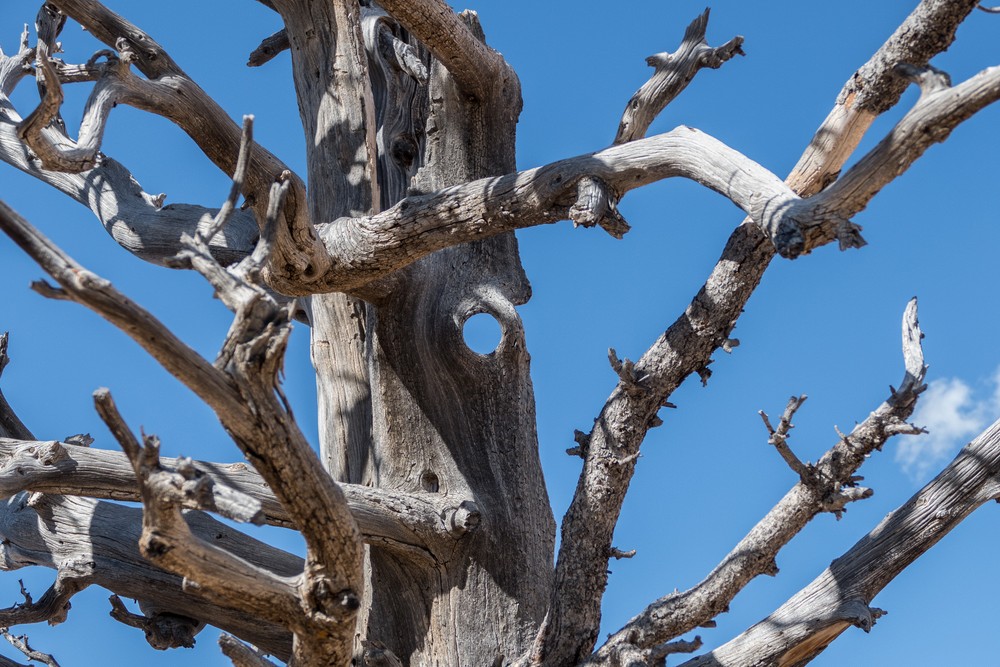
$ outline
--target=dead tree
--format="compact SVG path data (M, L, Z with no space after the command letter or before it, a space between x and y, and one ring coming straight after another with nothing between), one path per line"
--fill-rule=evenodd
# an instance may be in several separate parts
M871 495L857 484L860 464L892 436L921 430L908 423L926 376L914 301L903 314L903 379L871 414L815 463L803 463L788 442L791 420L804 398L793 398L777 422L763 415L769 439L797 480L786 495L697 586L658 598L603 643L597 638L609 559L627 557L611 541L643 440L678 386L692 374L706 378L713 353L733 347L732 329L772 259L794 259L833 241L845 250L865 245L854 216L885 186L964 120L1000 97L1000 67L990 68L957 85L927 63L949 45L976 1L924 0L875 54L850 77L792 173L784 180L722 142L689 126L647 138L650 123L702 68L718 68L741 52L741 36L714 47L706 41L708 10L689 25L677 50L648 58L654 72L628 103L610 148L517 172L513 144L521 100L518 78L501 55L489 47L475 13L456 14L441 0L262 0L285 24L249 57L258 66L288 48L307 149L307 173L299 176L252 138L252 118L238 126L151 35L94 0L51 0L12 53L0 55L0 159L89 207L116 241L139 259L202 274L235 317L216 359L204 359L120 290L73 259L2 202L0 228L52 278L33 287L47 297L83 304L121 329L212 409L250 465L161 458L156 436L135 434L103 388L94 394L96 408L124 452L90 448L87 439L38 440L0 396L3 567L44 564L58 573L46 594L0 612L2 626L64 620L73 594L92 584L141 602L136 615L113 596L113 618L142 630L154 648L189 646L206 623L225 630L221 649L238 665L349 665L655 665L701 645L681 637L712 622L753 578L775 572L775 556L811 519ZM711 275L689 306L637 361L608 355L619 382L571 451L584 461L555 555L555 525L540 467L528 353L517 307L530 297L513 230L566 220L620 237L630 229L617 204L630 190L669 177L686 177L726 197L744 211ZM851 625L869 629L882 612L869 606L876 593L976 507L1000 495L1000 425L976 438L933 482L768 618L692 665L803 665ZM142 190L126 167L100 151L103 131L116 105L131 106L174 122L234 184L220 208L170 204ZM297 317L310 325L321 418L319 454L298 429L278 380L290 326ZM841 170L877 116L895 105L911 82L920 86L921 97L885 138L848 170ZM209 515L300 531L307 545L304 559L258 542ZM108 47L82 64L58 60L58 40L66 21L78 23ZM462 325L477 312L498 320L503 335L495 352L481 356L462 344ZM60 115L64 86L92 85L81 127L67 128ZM32 76L40 89L36 108L16 110L10 94ZM52 661L16 638L28 658ZM141 500L141 511L115 502Z

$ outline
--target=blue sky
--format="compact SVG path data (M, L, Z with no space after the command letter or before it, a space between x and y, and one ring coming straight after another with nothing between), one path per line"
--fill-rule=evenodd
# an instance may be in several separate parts
M756 410L779 414L791 394L808 393L790 443L801 458L814 460L836 441L834 424L846 431L878 405L902 376L899 323L908 298L918 295L931 386L914 421L932 428L930 436L895 440L861 470L876 496L851 507L841 522L821 515L779 555L780 576L754 581L703 638L711 648L764 617L933 476L969 437L1000 415L1000 354L991 343L1000 324L996 292L1000 161L997 132L1000 110L992 107L970 120L881 193L858 218L870 246L843 254L830 246L800 260L774 262L733 333L743 343L730 355L719 353L707 388L691 380L676 392L664 426L649 434L616 536L616 547L639 550L636 559L612 563L603 630L613 631L652 599L698 582L795 481L793 475L768 444ZM518 233L534 296L521 310L526 326L538 407L541 454L557 518L569 502L581 464L565 454L575 428L585 429L600 410L616 379L607 364L607 347L636 359L685 307L711 269L741 213L730 202L694 184L674 179L630 193L621 205L634 230L622 241L565 223ZM713 4L708 41L714 45L742 33L747 56L702 74L651 128L654 134L685 123L710 133L781 175L788 173L843 84L912 9L917 0L751 3L722 0ZM229 462L240 458L211 413L122 334L77 305L46 301L26 288L41 272L5 238L0 238L0 330L10 330L12 363L3 376L4 391L28 426L44 439L91 431L100 447L115 447L91 408L91 391L108 385L130 423L161 435L164 452ZM685 27L705 6L688 0L630 2L484 0L460 5L477 9L490 39L521 75L525 103L518 135L520 169L609 145L626 101L647 76L646 55L676 48ZM1000 575L988 560L999 546L992 505L978 511L879 595L873 604L889 611L869 635L849 629L814 665L922 664L994 661L999 647L991 602L1000 594ZM257 139L304 174L303 142L286 54L259 70L245 68L246 55L278 26L274 16L251 0L192 3L134 3L107 2L151 33L235 117L255 113ZM200 277L135 261L106 236L86 209L1 164L0 195L87 267L110 279L206 355L215 355L230 318ZM166 192L168 202L219 204L229 185L180 131L161 119L120 107L113 112L104 150L130 168L148 192ZM37 648L55 653L65 667L126 663L225 665L208 630L194 650L151 653L138 631L110 622L105 592L93 589L77 596L67 624L24 628ZM957 43L934 62L959 81L996 62L1000 17L975 12L960 30ZM315 441L315 406L306 330L298 328L288 355L286 388L304 430ZM23 23L32 22L38 3L10 0L0 3L0 45L12 51ZM0 605L16 601L18 576L38 595L51 581L53 573L39 570L0 575ZM98 47L72 24L63 34L67 60L82 61ZM911 90L898 107L877 121L861 151L879 140L917 96ZM15 100L23 114L31 109L33 85L26 81ZM71 96L66 120L76 126L82 101ZM285 531L271 530L266 537L297 549Z

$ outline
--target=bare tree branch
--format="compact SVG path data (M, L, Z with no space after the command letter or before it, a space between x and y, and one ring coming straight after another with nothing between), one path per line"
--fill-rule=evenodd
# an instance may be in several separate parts
M60 573L52 590L24 611L16 607L6 611L18 623L49 620L42 614L44 601L52 599L52 609L66 611L60 604L60 576L73 585L89 582L114 592L124 598L138 599L143 612L157 625L174 616L205 620L284 659L291 655L291 635L287 628L241 612L209 603L184 591L181 577L155 567L138 552L143 512L139 509L89 499L37 494L19 494L0 506L0 567L5 570L38 565L55 569ZM303 560L236 531L201 512L187 512L185 518L194 533L244 560L284 577L298 577L303 572ZM59 620L59 612L50 617Z
M0 110L8 103L7 99L21 79L33 72L31 64L35 57L35 49L29 45L29 32L26 24L19 40L19 47L16 53L11 56L6 56L0 48Z
M222 634L219 638L218 642L222 651L232 662L235 667L275 667L274 663L268 660L257 650L247 645L235 638L226 634Z
M965 447L951 464L901 507L891 513L874 529L808 585L768 617L731 641L706 655L685 663L686 667L754 665L806 664L846 629L854 625L868 632L883 611L869 606L878 592L976 509L1000 494L1000 422L995 422Z
M678 386L692 373L705 371L715 351L729 342L731 331L776 251L755 224L743 224L731 235L718 264L682 316L652 345L639 361L648 391L627 393L621 384L615 389L587 441L587 458L573 501L563 521L562 540L548 616L539 633L532 656L536 662L582 659L592 650L598 634L601 598L607 583L607 554L642 439L662 406ZM823 123L787 182L803 196L821 191L836 175L858 144L877 113L896 104L903 89L893 79L893 65L902 61L922 66L952 42L959 23L975 8L976 1L923 0L871 59L845 84L834 110ZM567 613L576 616L575 622L565 619Z
M32 649L28 643L28 638L26 635L16 636L13 635L4 627L2 633L9 643L24 654L31 661L44 663L50 667L59 667L59 663L52 655Z
M249 56L247 65L250 67L258 67L265 64L274 58L283 51L289 49L290 45L287 30L283 27L282 29L266 38L260 44Z
M848 502L871 496L871 490L858 487L856 472L871 453L881 448L889 438L902 433L921 433L922 429L906 424L921 392L926 371L920 342L923 336L917 321L916 300L911 300L904 313L902 327L902 346L905 371L903 381L888 399L823 455L817 463L795 471L802 478L702 582L685 592L671 594L656 601L617 632L596 652L588 664L615 665L621 653L652 652L659 645L703 625L725 610L738 593L754 578L762 574L777 574L775 555L820 512L832 512L839 516ZM788 418L801 403L793 397L785 414ZM776 433L788 433L784 418Z
M444 0L380 0L379 4L422 42L447 69L454 78L462 92L485 103L499 90L498 80L515 76L499 54L485 44L482 34L478 34L459 18Z
M139 544L141 552L155 564L184 577L185 588L216 604L242 610L249 614L256 614L274 623L294 625L293 619L301 613L294 580L276 575L253 565L195 536L182 516L181 507L185 504L198 504L198 499L211 493L198 479L189 460L181 459L177 471L164 469L159 459L159 441L154 437L145 437L143 445L138 442L122 419L108 391L103 389L95 391L94 400L99 414L121 445L133 466L139 485L143 506L143 529Z
M277 304L263 290L240 286L252 294L241 304L216 368L185 346L157 320L116 291L111 285L83 269L0 201L0 226L59 282L63 289L42 288L41 292L87 305L130 335L215 410L222 423L289 512L306 539L309 555L299 594L309 622L296 628L295 654L304 660L337 660L336 656L350 654L353 638L353 619L359 606L362 587L360 536L341 490L320 465L319 460L295 424L278 392L277 377L290 326L290 309Z
M0 437L7 437L25 439L34 439L34 437L17 416L0 390ZM9 362L7 351L9 335L5 331L0 337L0 377Z
M133 469L123 453L78 446L66 443L0 438L0 497L7 498L20 491L138 502L140 498ZM446 553L454 548L454 541L478 529L478 510L471 500L462 501L437 494L413 494L352 484L341 484L351 511L366 542L403 552L411 556L421 554L427 559L433 553ZM226 464L194 461L193 466L215 481L215 490L228 487L253 498L259 503L264 521L275 526L294 528L294 523L259 474L243 463ZM177 468L177 459L163 458L161 463L168 468Z
M105 69L105 76L115 76L120 87L120 101L169 119L183 129L216 165L227 174L234 174L241 135L240 129L217 103L189 77L151 37L95 0L65 0L50 3L78 22L100 40L116 49L126 61L136 66L147 77L143 80L131 74L126 67ZM280 283L285 271L294 275L297 282L305 281L312 272L325 269L327 257L313 231L307 207L304 184L276 156L257 146L251 154L243 193L261 224L265 218L270 186L277 181L288 181L291 185L278 238L288 241L280 246L271 268L275 271L273 282Z
M112 606L111 617L121 623L142 630L149 645L158 650L165 650L171 648L192 648L195 643L195 637L204 626L204 622L185 616L168 612L159 612L148 616L129 612L119 596L113 594L109 599Z
M675 53L659 53L648 57L646 61L655 71L651 78L633 95L626 108L613 143L617 145L644 137L650 125L659 113L686 88L700 69L707 67L716 69L736 55L745 55L742 50L743 37L738 35L722 46L713 48L707 45L706 34L710 9L707 9L688 26L680 46Z
M58 564L56 580L36 603L21 583L21 592L25 600L6 609L0 610L0 625L5 627L46 621L50 626L65 622L70 606L70 600L75 594L88 587L93 581L94 563L86 558L67 560Z

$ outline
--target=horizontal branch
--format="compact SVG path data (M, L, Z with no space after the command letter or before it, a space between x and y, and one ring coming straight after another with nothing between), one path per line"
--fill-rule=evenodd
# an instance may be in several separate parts
M811 208L770 172L748 158L698 130L682 126L670 132L506 176L482 179L427 195L409 197L382 213L367 217L341 219L319 227L321 236L333 259L333 268L322 281L327 289L349 292L437 250L504 232L568 219L578 196L578 182L585 178L596 179L619 196L630 190L668 177L686 177L721 193L749 214L782 251L793 257L808 249L803 246L801 230L813 221Z
M23 491L135 502L140 500L133 469L123 453L52 441L43 442L0 438L0 497L6 498ZM437 494L407 493L352 484L341 484L350 508L366 542L411 553L436 552L466 533L476 529L475 512L466 516L460 503ZM260 505L267 524L294 529L292 520L258 473L244 463L224 464L194 460L193 465L212 479L219 486L228 487L254 498ZM163 466L176 469L177 459L161 458Z
M868 632L883 612L869 606L877 594L905 569L980 506L1000 496L1000 424L999 420L970 442L943 471L902 506L885 517L882 522L808 585L772 614L739 636L710 653L685 663L686 667L802 664L816 655L852 624ZM933 603L932 593L927 602Z
M738 593L754 578L762 574L776 574L776 554L817 515L823 512L841 513L846 503L869 495L856 487L856 472L871 453L882 448L891 437L903 433L921 433L920 429L905 423L914 410L919 395L924 389L925 366L920 342L923 336L917 323L916 301L912 299L903 316L902 336L905 373L901 385L863 421L822 456L816 464L796 471L803 477L751 531L747 534L703 581L687 591L671 594L656 601L611 636L592 658L593 665L614 665L619 653L640 649L648 651L710 621L725 610ZM789 405L789 412L795 404L794 400Z
M206 621L283 659L291 655L291 635L285 628L225 607L211 604L184 591L181 578L152 566L139 552L141 509L88 499L46 495L29 496L20 494L0 505L0 562L6 571L36 565L72 572L79 564L86 564L90 583L107 589L123 597L137 600L149 616L168 613ZM239 557L278 575L293 577L303 572L303 560L238 532L200 512L189 512L184 516L193 531Z

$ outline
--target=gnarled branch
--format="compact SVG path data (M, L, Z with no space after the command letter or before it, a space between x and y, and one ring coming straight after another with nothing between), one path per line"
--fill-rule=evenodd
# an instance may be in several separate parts
M743 36L738 36L719 47L709 47L705 39L710 9L706 10L687 27L680 47L673 53L658 53L647 58L647 63L656 70L651 78L633 95L626 107L613 144L620 144L642 138L657 115L686 88L699 70L706 67L716 69L736 55L744 55L742 50Z
M918 433L922 430L905 423L913 411L918 397L925 387L923 383L926 371L920 342L922 337L917 320L916 301L912 300L904 312L902 328L903 353L905 373L899 388L863 421L825 453L816 464L797 472L804 476L752 530L748 533L704 580L689 590L669 595L656 601L609 638L592 658L592 664L616 664L618 653L639 650L652 651L657 646L704 624L725 610L738 593L754 578L762 574L776 574L775 557L780 550L820 512L843 512L845 503L870 495L870 490L857 488L855 474L869 454L881 448L890 437L902 433Z
M95 449L66 443L0 438L0 497L6 498L23 491L137 502L140 498L132 466L122 452ZM427 557L441 550L443 554L454 548L454 540L478 528L475 504L470 501L464 503L436 494L407 493L352 484L341 484L349 506L365 542L411 554L422 553ZM265 523L286 528L295 528L288 513L269 489L261 476L244 463L224 464L194 460L193 466L214 480L216 489L231 488L255 499L259 503ZM161 463L168 468L177 468L177 459L163 458Z
M138 551L142 519L141 510L113 503L64 496L19 494L0 505L0 568L8 570L37 565L53 568L62 573L80 573L92 585L98 585L126 598L137 599L148 617L166 613L210 622L214 625L285 659L291 655L291 634L286 628L230 608L214 605L184 591L181 578L151 565ZM246 561L281 576L294 577L303 573L303 560L236 531L201 512L187 512L185 518L194 533ZM58 577L52 600L58 600ZM48 597L48 593L34 604L39 605ZM20 622L26 622L25 616L15 617ZM48 620L39 614L37 621ZM149 594L155 590L155 601Z

